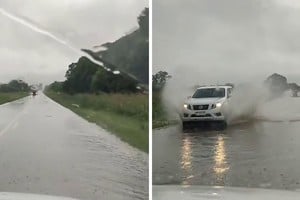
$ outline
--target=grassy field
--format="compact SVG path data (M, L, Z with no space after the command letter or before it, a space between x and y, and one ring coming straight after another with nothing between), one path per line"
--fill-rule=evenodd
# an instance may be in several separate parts
M29 92L0 92L0 104L2 104L16 100L24 97L29 95Z
M137 148L145 152L148 152L148 96L139 94L102 94L98 95L88 94L81 94L71 95L49 91L44 93L55 101L71 110L89 121L97 124L115 134L124 141Z

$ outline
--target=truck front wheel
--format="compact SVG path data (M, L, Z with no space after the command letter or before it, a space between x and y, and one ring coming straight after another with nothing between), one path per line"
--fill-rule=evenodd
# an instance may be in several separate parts
M188 122L184 121L182 121L182 127L183 131L187 129L188 129Z
M225 121L221 121L219 122L218 123L218 130L225 130L227 127L227 122Z

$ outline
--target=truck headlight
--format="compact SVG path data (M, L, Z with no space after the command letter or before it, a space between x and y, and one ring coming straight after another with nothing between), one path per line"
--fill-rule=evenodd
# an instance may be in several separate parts
M191 105L189 104L185 104L183 105L185 109L187 109L191 110Z
M222 105L222 103L216 103L216 107L221 107Z
M215 103L217 104L212 104L211 109L220 108L222 105L222 103Z

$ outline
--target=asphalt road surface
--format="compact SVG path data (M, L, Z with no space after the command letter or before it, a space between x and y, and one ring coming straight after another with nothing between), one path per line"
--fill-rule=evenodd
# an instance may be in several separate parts
M86 121L72 112L56 103L41 93L35 97L28 97L6 104L0 106L0 192L15 192L45 194L77 198L82 200L115 199L147 199L148 193L148 159L147 155L131 147L103 129Z
M222 131L214 130L213 126L203 126L182 132L180 125L154 131L153 136L153 183L159 185L165 185L165 184L186 186L191 185L222 186L281 189L296 190L300 189L300 123L298 120L282 121L261 121L246 122L229 126L226 130Z

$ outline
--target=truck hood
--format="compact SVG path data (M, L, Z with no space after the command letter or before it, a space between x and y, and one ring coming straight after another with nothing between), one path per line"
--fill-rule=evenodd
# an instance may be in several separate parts
M191 98L187 100L186 101L185 103L193 105L198 104L212 104L220 101L224 101L224 98Z
M295 200L300 199L300 192L294 191L263 189L238 188L230 187L226 187L192 186L184 188L183 186L153 186L153 200L208 200L206 199L213 200L264 200L268 199L273 200L280 200L284 198L286 200Z
M79 200L77 199L62 197L53 196L43 195L31 194L19 193L1 192L0 193L0 200Z

